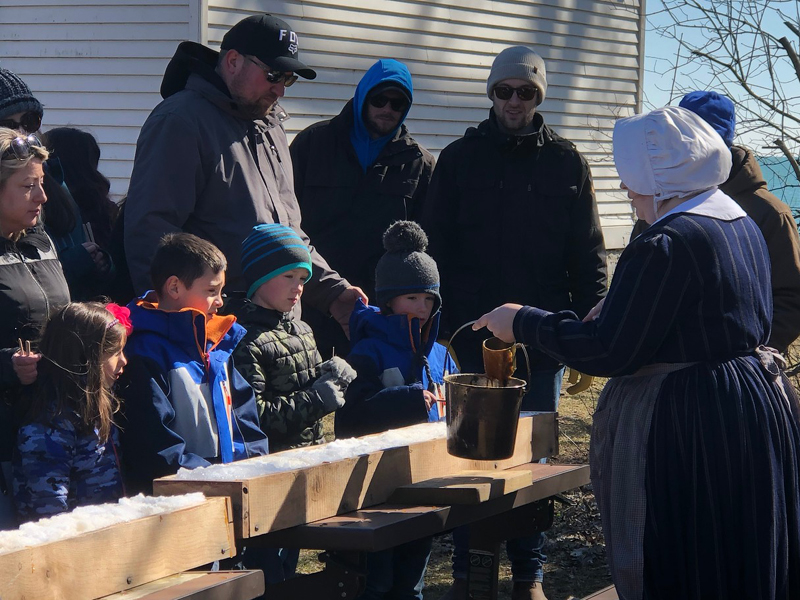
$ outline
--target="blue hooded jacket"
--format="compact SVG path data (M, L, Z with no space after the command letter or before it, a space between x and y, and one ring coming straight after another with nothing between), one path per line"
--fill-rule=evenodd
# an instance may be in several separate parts
M350 319L352 349L346 360L356 369L358 376L347 389L345 406L335 412L335 428L337 438L358 436L440 419L436 405L427 411L422 391L429 388L430 378L437 384L444 384L443 373L458 373L457 367L441 344L436 343L440 314L437 310L422 328L419 319L402 314L382 315L377 307L365 305L358 299Z
M235 322L235 317L209 317L191 308L176 312L159 310L156 304L140 299L129 304L134 331L127 342L125 350L129 362L120 379L118 389L123 402L123 420L120 426L125 479L130 492L151 491L153 479L177 472L180 467L193 468L219 462L225 463L268 453L267 437L260 429L253 390L234 367L231 356L235 347L245 334L245 329Z
M400 126L405 120L413 100L413 86L410 72L404 64L394 59L379 59L363 76L356 89L353 105L354 113L354 125L351 131L350 139L361 165L365 172L375 161L383 148L395 135ZM385 136L372 140L362 118L364 105L371 90L377 86L388 82L394 82L405 90L409 98L409 106L399 121L397 128Z

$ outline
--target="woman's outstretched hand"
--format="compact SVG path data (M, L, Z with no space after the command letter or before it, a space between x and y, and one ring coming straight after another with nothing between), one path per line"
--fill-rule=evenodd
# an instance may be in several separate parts
M516 304L504 304L479 318L472 326L473 331L486 327L493 335L506 342L511 343L515 342L513 331L513 325L516 314L522 307L522 305Z

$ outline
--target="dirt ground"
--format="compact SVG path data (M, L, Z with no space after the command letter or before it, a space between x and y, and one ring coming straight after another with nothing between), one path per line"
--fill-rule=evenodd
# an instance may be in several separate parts
M574 596L580 598L611 584L605 557L605 549L598 511L590 485L564 494L574 503L568 506L556 502L554 526L548 533L548 541L545 551L549 559L545 567L544 589L549 600L566 600ZM560 447L559 455L553 459L553 463L570 464L588 464L588 454L591 419L596 402L605 380L595 379L590 389L575 396L562 392L559 409ZM426 576L426 587L424 593L426 600L438 600L452 584L450 559L452 551L451 535L443 535L434 540L433 551ZM510 599L511 585L510 565L504 554L500 569L500 600ZM302 551L298 572L307 573L319 570L322 566L316 559L318 551ZM326 419L326 431L333 425ZM565 379L565 390L568 385Z

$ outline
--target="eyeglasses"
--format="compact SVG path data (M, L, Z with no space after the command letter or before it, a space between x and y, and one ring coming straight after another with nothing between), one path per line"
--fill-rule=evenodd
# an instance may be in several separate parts
M247 55L243 55L246 59L259 68L265 73L266 78L269 83L274 84L283 83L284 87L289 87L297 81L298 77L296 74L289 72L290 73L276 70L270 70L265 66L257 62Z
M505 85L499 85L494 88L494 95L499 99L505 101L510 100L515 92L520 101L529 101L534 99L537 94L537 89L531 86L513 87Z
M378 94L369 98L368 101L370 105L376 108L383 108L388 102L390 105L392 110L396 112L402 112L406 110L409 104L407 99L403 97L395 98L390 98L382 94Z
M5 127L17 130L23 130L30 134L34 133L40 129L42 121L42 115L37 112L30 111L23 114L18 122L12 119L6 119L0 120L0 127Z
M34 135L31 134L24 137L17 137L11 141L10 145L2 155L2 159L11 158L12 156L18 160L23 161L29 159L33 154L32 147L41 147L42 145L41 141Z

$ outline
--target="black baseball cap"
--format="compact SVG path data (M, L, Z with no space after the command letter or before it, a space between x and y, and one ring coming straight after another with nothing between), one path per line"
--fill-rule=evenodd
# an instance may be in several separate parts
M242 54L254 56L272 69L286 72L291 71L306 79L312 79L316 78L316 72L298 59L298 36L286 22L270 14L262 14L248 17L240 21L229 30L222 39L221 50L235 50Z

